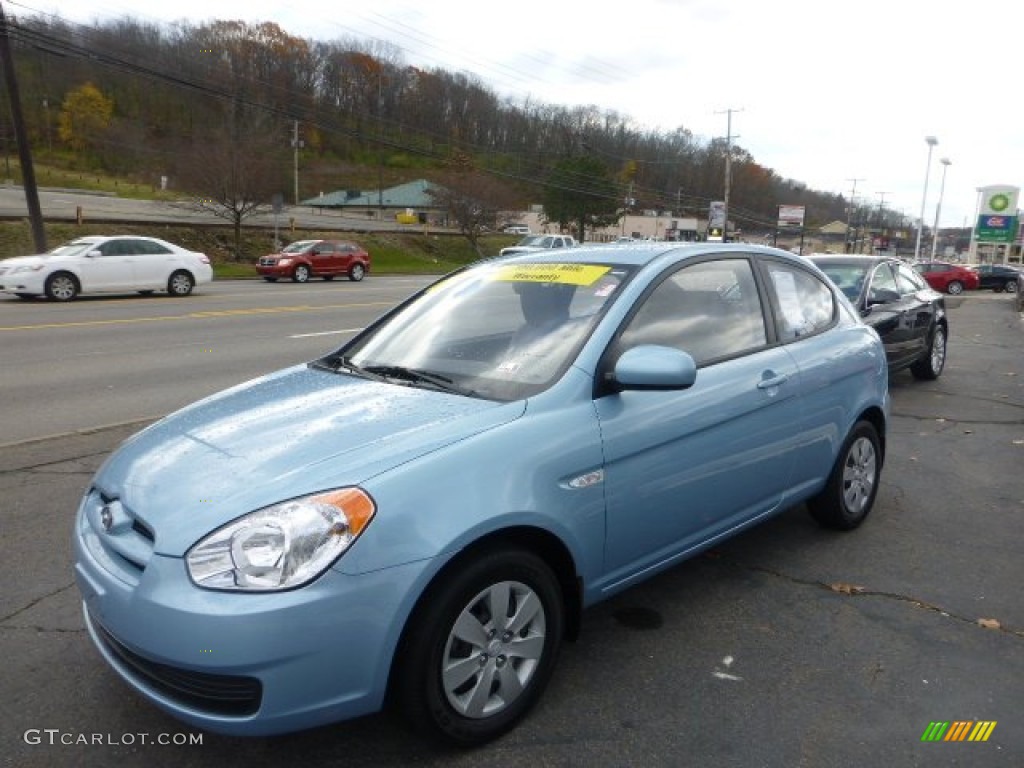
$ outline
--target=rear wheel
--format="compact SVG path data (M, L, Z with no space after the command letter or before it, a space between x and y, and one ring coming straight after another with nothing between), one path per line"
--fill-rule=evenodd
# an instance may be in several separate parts
M364 278L366 271L364 265L357 263L351 266L349 270L349 279L352 281L360 281Z
M308 281L310 276L310 271L308 266L299 264L295 269L292 276L293 281L297 283L304 283Z
M946 334L943 326L937 325L935 329L926 355L911 366L911 373L915 378L923 380L935 380L940 376L943 370L946 357Z
M511 729L538 700L553 672L564 629L564 604L559 582L546 563L531 552L514 548L487 551L451 571L429 590L414 613L396 656L395 699L418 732L451 745L467 747L490 741Z
M960 281L954 280L947 285L947 292L952 295L958 295L962 293L964 289L963 285Z
M171 274L168 283L167 291L170 295L176 297L183 297L187 296L192 292L194 285L194 281L191 275L187 271L179 270Z
M1017 283L1015 279L1013 280L1007 280L1004 286L1006 293L1016 293L1017 289Z
M45 288L46 294L51 300L60 301L69 301L73 299L78 295L80 288L77 280L72 274L65 272L59 272L50 276L45 283Z
M869 514L876 496L882 461L879 438L874 426L869 421L859 421L853 428L844 443L824 489L807 503L808 511L822 526L840 530L850 530L859 526Z

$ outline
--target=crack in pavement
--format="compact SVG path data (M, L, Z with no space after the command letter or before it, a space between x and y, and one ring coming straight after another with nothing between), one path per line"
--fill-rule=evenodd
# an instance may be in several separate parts
M738 560L724 556L720 552L713 555L736 567L754 572L761 573L799 585L813 587L825 590L832 594L850 598L879 597L900 602L908 603L914 606L972 626L983 628L989 631L997 631L1015 637L1024 638L1024 629L1015 629L1001 624L997 627L985 627L980 624L981 618L970 618L956 614L942 607L914 597L897 593L858 587L847 590L837 589L834 584L812 579L804 579L786 574L763 566L750 565Z
M24 472L69 474L66 472L60 472L51 468L63 464L84 461L100 457L106 457L110 452L110 450L104 450L84 454L79 456L73 456L39 463L30 465L0 469L0 476ZM87 472L93 472L96 470L83 470L80 472L74 472L70 474L83 474Z
M43 601L56 596L76 586L74 580L72 582L51 592L34 599L24 606L15 610L7 615L0 617L0 625L4 624L10 620L31 609Z

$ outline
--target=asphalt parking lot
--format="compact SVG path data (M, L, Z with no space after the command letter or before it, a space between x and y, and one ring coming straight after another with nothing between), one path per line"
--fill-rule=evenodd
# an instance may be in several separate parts
M78 597L71 573L70 520L85 485L106 454L133 429L122 427L0 448L0 580L0 633L4 662L0 667L0 759L5 766L191 766L238 765L449 766L1021 766L1024 761L1024 561L1021 557L1024 505L1024 323L1010 296L981 293L963 298L950 312L951 334L946 372L937 382L915 382L907 372L892 376L893 418L882 485L873 514L859 531L843 534L823 531L798 507L712 551L586 612L581 640L566 647L552 684L540 705L516 731L484 749L463 753L438 752L383 715L275 739L240 740L199 733L170 719L135 696L101 663L82 626ZM996 723L985 742L921 741L933 722Z

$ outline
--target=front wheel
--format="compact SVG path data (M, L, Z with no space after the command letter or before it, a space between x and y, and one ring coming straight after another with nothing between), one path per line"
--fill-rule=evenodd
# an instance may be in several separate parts
M309 267L300 264L294 270L292 278L295 283L304 283L308 281L311 273Z
M946 357L946 335L944 327L938 324L933 332L931 341L927 353L919 360L911 366L911 372L914 377L920 380L935 380L940 376L943 370Z
M547 563L527 550L505 548L487 552L450 571L427 592L412 617L397 654L394 682L397 702L417 732L451 745L467 747L486 743L511 729L536 703L553 673L564 629L564 602L559 582Z
M356 263L351 266L349 270L349 280L359 282L364 278L366 271L365 267L361 263Z
M59 272L52 275L47 279L44 287L47 297L56 301L69 301L74 299L79 294L80 288L77 280L72 274L64 272Z
M1014 280L1008 280L1004 285L1005 291L1010 294L1016 293L1017 289L1017 282L1014 278Z
M958 295L962 293L964 289L963 284L959 281L954 280L950 282L947 286L947 292L952 295Z
M263 279L268 282L271 283L275 283L278 279L277 277L271 276L264 276Z
M841 530L851 530L859 526L869 514L876 496L882 463L879 437L874 426L869 421L859 421L853 428L844 443L824 489L807 503L808 510L818 523L825 527Z
M171 275L168 281L168 285L167 290L170 295L176 297L183 297L188 296L192 292L194 285L194 281L191 275L187 272L182 270L178 270Z

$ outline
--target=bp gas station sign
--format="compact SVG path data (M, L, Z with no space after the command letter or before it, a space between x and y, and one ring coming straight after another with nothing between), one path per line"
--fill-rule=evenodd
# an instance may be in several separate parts
M1010 244L1014 242L1018 230L1017 200L1019 191L1018 187L1000 186L980 188L980 200L979 211L974 234L974 241L981 243Z

